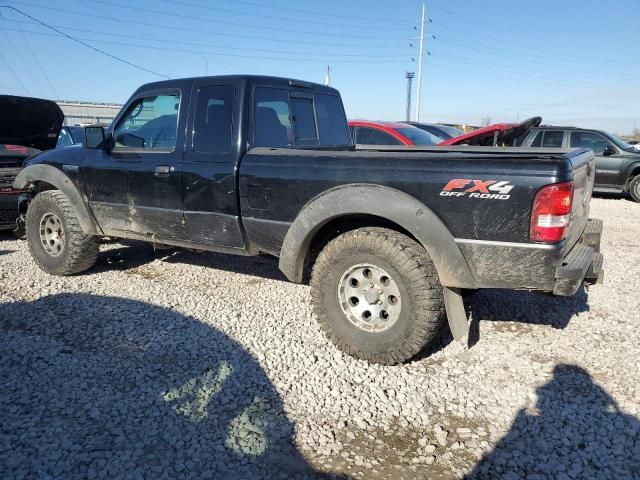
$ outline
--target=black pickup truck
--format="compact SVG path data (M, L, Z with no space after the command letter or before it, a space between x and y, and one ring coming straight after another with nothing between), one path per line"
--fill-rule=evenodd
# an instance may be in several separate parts
M467 289L503 288L550 292L559 295L573 295L584 282L595 283L602 275L602 256L599 252L602 222L588 218L594 173L593 152L584 149L432 148L369 147L365 150L353 147L339 92L326 86L282 78L251 76L223 76L164 81L139 87L108 129L87 126L83 145L42 153L30 159L15 181L15 187L27 190L20 208L25 215L28 244L34 260L45 272L67 276L90 268L97 258L100 236L111 236L240 255L270 254L279 257L279 268L290 281L302 282L306 265L311 266L311 297L320 326L338 347L352 356L390 365L410 359L435 338L446 316L455 338L464 338L468 325L461 294Z

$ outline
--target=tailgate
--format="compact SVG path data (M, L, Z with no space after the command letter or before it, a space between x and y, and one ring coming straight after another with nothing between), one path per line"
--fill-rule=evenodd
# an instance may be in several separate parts
M588 222L593 186L595 178L595 159L592 151L580 149L571 153L570 159L572 164L574 179L574 192L571 219L567 236L567 249L572 248L580 238Z

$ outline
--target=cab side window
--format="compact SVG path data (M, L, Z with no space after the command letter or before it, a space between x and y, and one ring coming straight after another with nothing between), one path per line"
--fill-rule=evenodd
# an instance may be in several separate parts
M601 155L607 147L612 145L604 137L596 133L588 132L571 132L571 148L587 148L593 150L596 155Z
M367 127L360 126L357 130L357 134L356 143L364 145L402 145L402 142L401 142L389 134L379 130Z
M115 150L137 149L160 151L173 151L176 145L178 112L180 103L180 95L160 95L141 98L133 102L114 130Z
M560 131L547 130L543 132L544 134L542 141L542 147L562 147L564 132Z
M538 131L535 137L531 143L531 147L540 147L542 143L543 131Z
M234 106L235 88L231 86L209 86L200 88L197 101L195 115L193 147L195 151L202 153L227 153L231 150L232 140L233 110Z
M260 147L289 147L293 145L293 137L291 125L291 115L289 107L288 91L281 89L262 87L255 88L254 99L255 108L254 111L254 145Z

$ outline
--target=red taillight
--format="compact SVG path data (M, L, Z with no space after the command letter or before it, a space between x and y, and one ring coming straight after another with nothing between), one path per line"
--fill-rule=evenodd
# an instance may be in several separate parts
M34 149L27 147L19 145L15 145L5 144L4 146L6 150L10 153L23 155L28 156L34 153Z
M572 205L574 185L572 181L545 186L537 192L533 205L530 232L530 237L532 241L541 242L559 242L564 238L569 224L572 209Z

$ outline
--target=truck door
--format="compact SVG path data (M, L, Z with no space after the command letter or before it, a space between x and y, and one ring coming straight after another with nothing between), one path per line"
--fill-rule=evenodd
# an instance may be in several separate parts
M595 155L596 171L595 184L598 186L618 186L622 185L621 170L623 158L619 150L604 136L596 132L572 131L570 146L573 147L589 148L593 150Z
M239 86L231 82L216 83L209 80L195 80L193 87L186 149L182 167L183 200L186 238L192 242L244 249L244 237L239 214L235 172L240 155L240 122L234 117L242 112Z
M95 150L89 151L83 172L89 204L101 227L108 233L115 235L130 232L158 238L182 238L182 193L180 173L184 129L188 100L183 98L180 91L174 88L169 90L146 91L132 100L126 110L118 119L112 131L113 145L111 151Z

